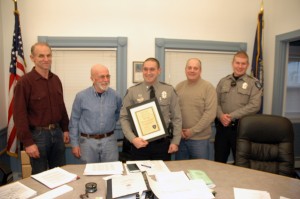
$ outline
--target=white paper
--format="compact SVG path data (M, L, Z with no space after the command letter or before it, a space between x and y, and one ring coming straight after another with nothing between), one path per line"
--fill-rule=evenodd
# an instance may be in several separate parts
M150 178L148 178L149 184L153 192L157 197L157 198L164 199L172 199L176 198L193 199L211 199L215 197L213 195L206 185L203 180L189 180L185 174L183 176L182 172L174 172L174 175L172 174L173 172L172 172L165 175L166 174L159 174L158 180L156 181Z
M35 199L53 199L57 197L73 190L73 188L67 185L63 185L59 187L49 191L34 198Z
M86 166L83 174L86 175L109 175L118 174L122 174L124 169L123 168L122 162L118 161L116 162L112 162L98 163L94 163L86 164Z
M0 198L2 199L6 198L11 199L9 198L13 199L17 198L18 199L27 199L32 197L36 195L37 195L37 191L34 190L26 186L19 182L16 182L0 187Z
M147 173L147 175L153 175L157 173L164 172L170 172L170 171L166 165L162 160L146 160L144 161L127 161L126 164L133 164L133 163L137 164L137 165L141 172L142 171L146 171ZM126 169L127 174L129 174L127 167L125 167Z
M119 177L113 177L112 180L112 197L115 198L128 195L135 193L142 193L142 192L147 190L147 189L142 173L132 173L131 175L127 175Z
M169 183L167 182L171 181L175 181L188 182L189 180L188 176L183 172L185 171L179 171L177 172L160 173L158 173L155 175L156 181L161 182Z
M265 191L256 190L248 189L238 188L234 187L234 195L235 199L271 199L269 192Z
M60 186L69 182L73 181L77 179L77 175L69 172L61 168L57 167L52 169L33 175L30 176L48 187L52 189L56 187Z

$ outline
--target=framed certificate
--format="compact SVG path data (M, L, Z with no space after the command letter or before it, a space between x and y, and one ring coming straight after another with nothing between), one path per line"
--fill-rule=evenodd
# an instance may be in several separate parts
M148 100L141 103L137 104L127 107L128 114L130 118L132 127L135 134L139 137L144 139L145 140L149 141L153 141L167 136L166 126L158 103L156 98L155 98Z

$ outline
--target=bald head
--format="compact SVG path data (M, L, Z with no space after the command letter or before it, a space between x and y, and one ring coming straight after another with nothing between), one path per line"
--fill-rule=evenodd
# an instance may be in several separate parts
M105 66L100 64L96 64L91 67L91 79L93 82L94 88L95 86L96 91L101 93L107 90L110 83L110 76L108 68Z
M92 66L91 69L91 78L98 75L98 74L106 72L109 73L108 68L105 66L100 64L96 64Z

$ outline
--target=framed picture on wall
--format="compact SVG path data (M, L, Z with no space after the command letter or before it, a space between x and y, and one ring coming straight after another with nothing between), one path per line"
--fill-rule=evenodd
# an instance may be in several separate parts
M143 62L141 61L134 61L133 64L133 83L138 83L143 81L143 77L142 68Z

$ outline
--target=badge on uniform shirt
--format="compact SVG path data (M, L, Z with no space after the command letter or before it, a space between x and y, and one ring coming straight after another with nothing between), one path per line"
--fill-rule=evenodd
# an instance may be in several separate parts
M144 99L142 95L143 94L138 94L137 102L141 103L142 101L143 103Z
M255 82L256 87L260 90L262 87L261 83L258 81Z
M243 90L244 89L247 89L248 85L245 81L242 85Z
M167 93L168 92L164 91L161 93L161 97L164 99L168 98L167 97Z

